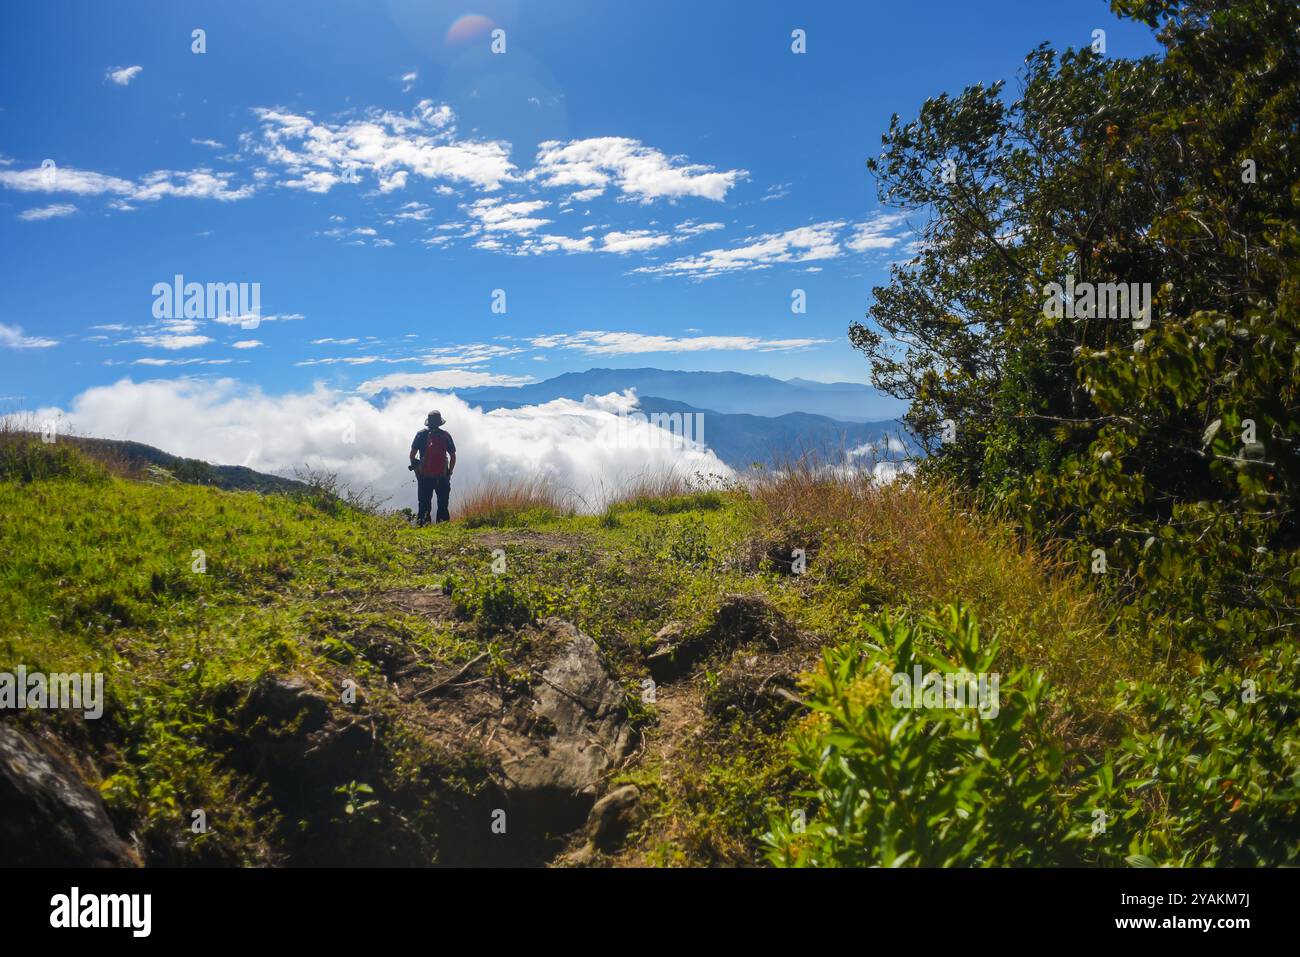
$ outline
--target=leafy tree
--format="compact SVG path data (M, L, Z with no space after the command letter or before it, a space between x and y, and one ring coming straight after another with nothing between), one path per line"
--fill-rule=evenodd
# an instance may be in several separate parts
M1149 622L1162 617L1175 634L1202 646L1240 646L1242 635L1275 638L1300 628L1300 520L1295 509L1300 466L1300 7L1285 0L1114 0L1112 8L1157 30L1166 55L1131 61L1041 46L1027 57L1019 97L1010 102L1001 83L928 100L912 123L892 120L881 156L870 161L882 200L923 218L916 258L893 268L889 285L875 290L872 327L855 322L849 337L871 360L875 385L913 403L908 422L934 453L926 468L948 473L1013 508L1031 530L1072 536L1084 561L1103 551L1106 571L1134 600L1131 613ZM1149 314L1116 316L1117 295L1105 310L1086 297L1053 294L1070 283L1150 288ZM944 419L956 427L941 444Z

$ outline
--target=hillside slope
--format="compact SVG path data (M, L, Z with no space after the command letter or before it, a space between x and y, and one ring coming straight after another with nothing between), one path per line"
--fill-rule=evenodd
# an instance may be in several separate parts
M880 793L890 818L859 821L858 863L882 863L878 832L888 831L912 863L1122 863L1131 842L1088 840L1094 791L1088 768L1126 733L1141 733L1141 714L1115 709L1112 685L1157 666L1114 630L1084 581L1017 543L1014 535L919 487L829 483L808 475L756 490L628 500L595 517L545 513L416 529L321 496L280 496L113 479L85 462L80 470L32 482L0 480L0 671L101 672L107 677L103 718L62 710L6 712L0 783L17 774L4 749L26 749L90 785L103 802L121 864L679 864L844 863L825 827L838 785L800 757L834 726L837 747L874 748L865 720L879 705L867 690L881 655L911 646L956 663L971 652L972 613L991 637L1004 682L1001 716L939 730L919 711L908 725L927 745L933 786ZM22 828L0 824L0 854L19 860L53 854L55 830ZM910 832L902 821L943 809L911 806L918 793L958 801L968 809L943 831ZM1051 692L1014 673L1023 665L1046 674ZM1161 854L1159 821L1137 846ZM889 767L885 751L860 766Z
M177 456L142 442L71 435L59 435L57 441L85 451L93 459L107 463L120 474L141 477L149 474L151 467L164 470L173 478L184 483L206 485L229 491L253 491L265 493L301 493L307 491L307 485L300 481L257 471L244 466L219 465L196 459Z

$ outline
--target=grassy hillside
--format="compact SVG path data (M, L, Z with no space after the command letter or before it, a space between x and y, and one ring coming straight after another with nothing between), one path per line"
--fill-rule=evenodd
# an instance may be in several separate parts
M60 434L57 442L85 451L92 458L104 464L119 476L147 479L164 473L181 482L214 486L225 490L290 493L299 493L307 490L306 482L263 473L243 466L216 465L200 460L177 456L140 442L97 438ZM24 466L16 457L5 464L8 470L21 474ZM19 443L5 446L11 454L23 446ZM1 428L8 432L14 429L7 421ZM30 438L35 439L37 432L29 427ZM31 464L38 461L38 457L30 460Z
M81 452L59 445L27 450L46 464L0 481L0 669L105 672L109 706L99 722L66 712L10 712L3 720L61 742L99 790L119 834L132 835L146 864L276 864L280 863L841 864L1120 863L1134 855L1181 863L1283 861L1297 856L1294 656L1262 656L1252 667L1268 706L1239 714L1205 696L1241 676L1194 676L1122 625L1087 582L945 491L795 471L742 491L635 494L595 516L565 515L536 490L453 503L454 523L420 530L321 494L270 495L116 478ZM579 820L525 816L506 842L488 828L505 797L482 694L506 712L546 681L541 665L557 648L556 618L593 637L621 685L635 745L601 790L635 787L636 809L615 838L589 843ZM940 669L963 663L1004 676L999 715L891 711L879 682L925 655ZM1184 680L1203 681L1192 698L1177 696ZM1189 777L1187 767L1212 760L1223 764ZM1097 834L1097 809L1116 823Z

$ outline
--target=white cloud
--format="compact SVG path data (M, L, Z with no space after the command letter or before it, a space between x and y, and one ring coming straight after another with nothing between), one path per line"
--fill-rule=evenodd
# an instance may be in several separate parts
M145 442L175 454L286 475L303 464L337 473L351 488L371 487L380 496L391 496L390 507L414 506L415 489L405 465L410 442L429 409L440 409L457 444L458 462L451 502L453 517L462 496L483 482L542 478L563 490L573 492L595 508L602 493L642 474L671 469L728 476L733 473L715 456L696 447L680 448L655 427L625 419L619 442L620 410L629 411L637 400L630 394L564 400L513 410L483 412L450 392L421 390L391 395L382 406L317 385L311 392L273 396L230 379L177 379L136 382L128 378L79 394L65 415L71 429L80 434ZM38 418L59 414L59 410L41 409Z
M52 338L25 336L21 327L0 323L0 347L17 349L48 348L58 345L58 341Z
M377 363L392 364L418 361L414 357L396 358L389 358L371 355L369 356L332 357L297 361L294 366L305 367L323 365L368 365Z
M146 357L137 359L132 364L138 365L160 366L213 365L222 365L231 363L231 359L214 359L192 358L179 359Z
M126 341L169 350L176 350L195 347L207 344L213 341L210 337L199 335L174 335L170 334L158 335L150 334L136 337Z
M350 356L338 356L300 360L295 366L396 364L417 363L427 366L477 366L490 360L523 353L524 349L514 346L484 343L469 344L432 348L418 355L392 356L372 355ZM344 345L357 344L360 340L355 338L345 339L326 338L312 341L312 345ZM423 380L444 388L450 380L435 378ZM464 386L469 380L456 379L453 384ZM486 380L475 384L495 384ZM434 373L436 377L449 373ZM474 371L473 376L484 375Z
M70 215L77 212L77 206L70 204L56 204L48 206L26 210L19 214L19 218L25 221L38 221Z
M212 139L202 139L192 138L190 143L197 145L201 145L217 149L225 148L223 143Z
M593 236L588 235L577 238L554 234L532 235L537 228L552 221L526 215L548 206L544 201L499 203L487 198L464 208L469 214L483 223L482 230L503 234L514 234L520 238L512 242L508 235L503 238L482 236L474 243L477 248L524 256L558 252L573 253L603 252L621 255L646 251L684 241L701 233L723 228L721 223L697 224L689 220L672 227L670 234L649 229L608 230L597 245ZM447 241L444 237L423 240L426 244L433 245ZM593 225L580 230L584 233L600 228ZM471 227L470 235L474 235L475 227Z
M457 369L420 373L393 373L363 382L355 389L360 395L372 396L386 390L412 389L441 390L487 386L523 386L537 381L533 378Z
M592 251L594 239L590 235L579 239L559 235L543 234L535 237L531 237L520 243L515 252L520 255L538 255L555 252L575 253Z
M211 320L217 323L223 325L244 327L246 323L264 323L290 321L301 321L306 317L302 314L273 314L256 317L251 315L235 316L219 316ZM247 328L255 328L251 325Z
M480 223L485 231L498 231L523 234L530 232L543 225L549 224L551 220L529 215L545 208L548 204L544 201L525 201L502 203L490 198L477 201L464 208L466 212Z
M688 220L672 228L672 233L658 233L651 230L641 229L622 231L615 230L604 234L601 251L617 253L640 252L683 241L706 232L723 229L723 224L714 222L698 224Z
M800 349L830 341L823 339L800 338L796 339L764 339L747 336L705 336L677 337L626 332L585 331L574 334L563 334L533 337L530 341L535 348L559 348L577 350L589 355L621 355L729 350L773 352Z
M231 344L233 348L243 350L261 347L265 344L259 340L240 340Z
M162 321L159 326L163 331L169 334L187 334L196 332L200 325L200 321L193 319L171 319Z
M114 83L122 86L126 86L137 76L142 72L143 68L140 64L127 67L110 67L106 72L105 77Z
M394 215L394 219L398 220L419 221L424 221L433 213L433 209L427 205L416 201L411 201L400 207L398 212Z
M682 238L694 236L706 232L724 229L724 224L718 222L696 223L689 220L675 227L675 233L677 237Z
M421 100L411 115L371 109L365 118L341 123L321 122L282 110L261 108L253 110L261 124L259 135L245 134L241 140L270 163L284 168L291 177L281 185L327 193L337 183L369 173L378 179L383 192L403 187L410 173L425 179L467 183L487 192L498 189L502 182L513 179L514 167L509 159L510 145L504 142L458 139L451 109Z
M332 172L316 170L303 172L300 176L282 181L281 185L291 188L300 189L317 193L327 193L336 184L341 181L341 177Z
M409 174L408 170L399 170L381 178L378 187L380 193L388 193L397 190L404 189L408 182Z
M250 184L232 188L231 181L233 174L202 169L187 171L158 170L145 175L137 182L96 172L69 167L35 168L23 170L0 170L0 185L24 192L40 192L51 193L68 192L80 195L110 195L133 201L155 201L164 197L175 197L235 201L250 197L256 191ZM118 201L116 208L131 208Z
M580 202L593 198L613 184L626 195L647 203L659 198L698 197L721 201L736 182L749 176L746 170L715 171L711 166L683 163L683 157L671 157L636 140L623 137L598 137L566 142L550 141L540 143L534 166L527 178L540 180L545 186L578 188L572 198Z
M627 232L613 231L606 233L603 238L601 249L608 252L623 253L642 251L673 243L673 238L665 234L658 234L648 230L632 230Z
M728 249L715 249L660 265L640 267L633 271L642 273L687 275L704 278L724 273L768 268L776 263L800 263L838 257L844 252L837 239L845 224L841 222L824 222L779 233L770 233L746 241L744 245Z
M482 343L432 348L419 360L425 365L471 365L502 357L518 354L525 351L519 347Z
M849 249L856 252L864 252L874 249L890 249L899 243L908 234L888 235L889 231L895 229L906 221L906 215L902 213L881 213L864 222L855 224L853 236L845 243Z
M146 175L131 195L132 199L142 201L156 200L165 196L204 199L214 199L226 202L244 199L253 195L255 188L248 184L232 189L229 182L233 174L227 173L214 173L208 170L201 169L187 172L157 171Z
M129 196L135 190L135 184L127 180L92 171L81 170L70 167L36 167L23 170L0 170L0 183L6 187L24 192L69 192L81 195L97 195L106 193Z

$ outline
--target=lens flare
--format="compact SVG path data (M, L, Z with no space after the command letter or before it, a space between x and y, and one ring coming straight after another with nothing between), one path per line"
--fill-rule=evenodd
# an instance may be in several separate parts
M445 42L449 45L460 45L488 35L495 26L494 22L488 17L478 14L465 14L458 18L447 31Z

